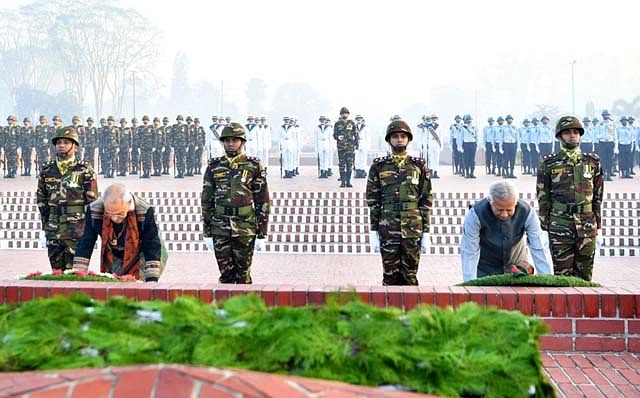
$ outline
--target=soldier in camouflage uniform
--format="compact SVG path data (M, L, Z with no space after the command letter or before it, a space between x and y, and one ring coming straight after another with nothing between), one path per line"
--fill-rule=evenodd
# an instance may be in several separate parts
M65 127L58 130L51 143L56 146L56 159L44 165L38 179L37 198L37 203L41 216L41 222L44 233L41 237L41 246L47 245L48 255L52 269L68 269L72 267L73 259L78 241L83 233L85 213L85 206L95 200L98 195L97 178L92 168L84 161L78 162L75 157L78 146L78 135L73 127Z
M7 119L8 125L5 129L4 147L5 153L4 160L6 163L6 167L7 173L4 178L15 178L18 166L18 150L20 143L20 126L18 126L16 116L10 115Z
M95 171L95 150L98 145L98 135L99 137L98 129L94 125L94 120L92 117L88 117L86 121L88 126L85 129L85 138L84 159Z
M140 126L138 126L138 119L134 117L131 121L132 125L131 130L131 162L130 166L132 175L137 175L139 166L140 158L140 154L141 142L138 136Z
M189 137L189 129L187 125L183 123L184 119L182 115L178 115L176 119L177 123L172 126L170 136L171 141L170 141L174 151L174 163L177 170L177 174L174 178L184 178L185 172L187 149L188 148L187 144Z
M164 146L163 129L161 126L161 122L159 117L154 117L153 122L152 155L153 170L154 170L153 176L161 176L162 170L162 157Z
M29 118L25 117L23 121L24 126L21 128L20 137L20 145L22 157L22 161L23 169L22 176L31 176L32 158L32 154L35 143L35 136L34 129Z
M48 125L48 121L46 115L40 115L39 120L39 125L35 127L35 138L36 160L36 169L38 173L41 169L42 165L49 162L49 155L50 135L51 137L50 129L54 129Z
M188 132L186 143L186 172L185 176L194 176L195 160L196 134L196 130L194 125L191 116L187 116L186 120L187 124Z
M407 147L413 138L411 131L407 123L401 120L391 122L387 128L385 139L391 147L392 154L374 160L368 175L366 197L369 208L371 226L370 231L370 242L374 252L380 251L383 264L383 285L418 285L417 274L421 250L426 253L430 247L429 227L432 203L431 182L429 171L424 160L407 154Z
M118 156L118 176L126 176L129 170L131 158L132 146L132 142L133 136L131 127L127 127L127 121L125 118L121 118L120 121L118 148L119 149Z
M562 116L556 126L556 137L561 141L561 149L559 153L546 155L540 163L537 178L537 194L541 227L547 233L556 275L576 276L587 280L591 280L596 244L596 240L601 240L598 236L598 231L601 227L601 208L603 197L604 178L598 155L591 153L584 153L579 150L580 137L585 133L580 120L573 116Z
M252 284L250 271L254 249L263 250L265 237L268 231L268 220L270 208L270 201L265 170L258 159L244 154L243 148L246 141L244 127L238 123L230 123L222 132L220 139L224 144L225 156L211 158L204 176L201 203L205 240L209 250L214 250L220 273L219 283Z
M155 139L154 127L149 124L150 117L146 115L143 118L143 126L140 126L136 135L139 143L140 156L142 163L142 170L143 174L140 178L150 178L154 153L156 149L154 145L154 137Z
M195 136L196 144L194 152L195 156L194 164L194 174L201 175L202 159L203 154L206 142L206 133L202 125L201 127L199 118L194 118Z
M107 119L103 117L99 119L100 126L98 129L97 145L98 151L98 155L99 159L98 160L100 167L99 175L104 175L105 173L103 166L104 158L104 138L103 132L107 126Z
M170 121L168 117L164 117L162 121L163 122L162 131L162 146L161 150L162 154L162 169L163 167L162 175L169 175L170 162L171 156L171 130Z
M114 175L116 167L116 156L119 152L119 131L115 124L115 120L113 116L109 116L107 119L107 125L103 127L101 135L102 139L101 141L102 147L102 168L104 172L105 178L114 178Z
M356 129L356 123L349 119L348 120L349 112L346 107L342 107L340 111L340 119L335 123L333 136L337 143L341 184L340 187L352 187L350 180L354 164L355 151L358 147L359 138Z
M83 153L82 153L86 146L86 135L84 127L80 124L81 120L79 116L76 115L72 117L72 126L76 131L78 135L79 141L79 147L75 155L78 161L85 158Z

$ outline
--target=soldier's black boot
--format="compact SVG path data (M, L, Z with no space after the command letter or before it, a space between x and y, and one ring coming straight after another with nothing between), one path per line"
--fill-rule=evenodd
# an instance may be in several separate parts
M346 187L346 179L345 174L347 173L341 172L340 173L340 179L341 183L340 187L342 188Z
M331 168L328 168L327 175L328 177L329 175L329 177L333 175L332 172Z
M437 172L438 171L434 171L432 177L433 178L437 179L440 178Z
M354 186L351 183L351 179L352 171L347 171L345 176L346 180L346 187L350 188Z
M474 179L477 177L474 175L474 171L475 170L471 169L469 178Z

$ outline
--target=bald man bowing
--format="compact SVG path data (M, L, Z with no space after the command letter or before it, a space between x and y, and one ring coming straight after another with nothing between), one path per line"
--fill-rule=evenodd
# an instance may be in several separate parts
M162 253L162 246L154 214L154 209L143 199L129 192L123 184L117 183L108 187L99 199L88 206L84 232L77 247L73 263L74 269L87 272L90 260L97 237L101 237L101 256L100 271L118 275L131 275L138 279L148 282L157 282L164 267L161 261Z

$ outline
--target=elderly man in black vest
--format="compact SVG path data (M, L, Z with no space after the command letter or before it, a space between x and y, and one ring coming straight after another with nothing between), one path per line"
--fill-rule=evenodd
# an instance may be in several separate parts
M554 274L544 249L542 232L536 212L527 202L520 200L517 188L510 180L499 180L490 186L488 196L474 204L467 213L465 218L461 243L462 266L463 280L467 281L475 278L504 273L512 268L514 264L528 263L527 245L531 254L537 274Z

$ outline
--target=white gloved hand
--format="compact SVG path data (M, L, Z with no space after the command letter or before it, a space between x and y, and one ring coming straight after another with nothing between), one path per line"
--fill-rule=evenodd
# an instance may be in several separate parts
M462 153L460 154L464 153L464 150L461 146L458 151L460 152L458 153Z
M152 152L156 152L156 148L152 148Z
M165 147L162 147L161 149L161 153L162 151L164 154L165 150Z
M605 245L605 241L603 236L599 233L598 234L596 237L596 247L599 248L604 247Z
M128 152L131 153L132 152L132 148L128 148Z
M372 252L376 253L380 252L380 241L379 236L377 231L370 231L369 234L369 242Z
M47 240L46 235L43 231L40 233L39 244L39 248L44 249L48 248L47 247Z
M120 148L116 148L116 153L119 153L120 152Z
M614 149L614 154L619 154L619 150L617 146L615 146Z
M421 242L421 252L425 254L430 252L431 244L431 240L430 236L428 232L424 232L422 235Z
M141 148L138 148L137 151L140 156L141 154Z
M264 251L265 249L266 239L264 238L260 239L256 238L254 245L254 249L257 251Z
M504 154L504 152L503 148L500 148L500 152L499 150L500 154Z
M186 147L186 151L188 154L189 150L189 147Z
M195 149L193 150L197 151L199 147L197 146L193 148Z
M214 245L213 238L211 237L206 237L204 238L206 245L207 249L210 251L214 251Z

